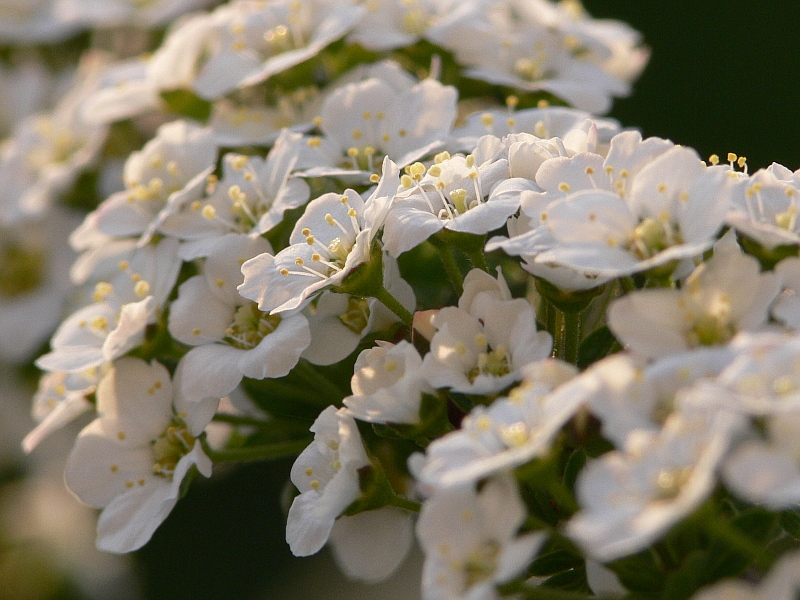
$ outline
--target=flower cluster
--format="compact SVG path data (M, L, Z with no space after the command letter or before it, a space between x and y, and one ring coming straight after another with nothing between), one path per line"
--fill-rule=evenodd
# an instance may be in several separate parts
M0 114L0 126L15 122L0 150L0 357L43 370L26 451L81 413L96 416L79 434L66 465L66 485L81 501L99 508L98 547L125 553L144 546L198 473L209 478L214 462L295 457L286 538L293 553L306 557L330 543L343 569L353 577L375 582L393 573L416 537L425 555L421 589L426 599L490 599L562 588L577 594L631 593L634 597L720 597L740 584L716 583L727 577L762 575L800 538L800 450L795 419L800 408L800 258L800 174L776 164L751 174L743 157L701 159L695 151L597 116L627 92L649 56L637 33L619 22L592 20L577 0L231 1L178 19L150 55L118 49L87 52L56 105L23 119ZM178 14L212 2L54 2L22 3L16 26L0 25L0 39L35 31L43 44L87 26L161 27ZM788 555L752 594L795 585ZM22 62L0 73L39 88L43 67ZM231 435L211 435L210 423L225 423ZM80 225L60 213L81 208Z

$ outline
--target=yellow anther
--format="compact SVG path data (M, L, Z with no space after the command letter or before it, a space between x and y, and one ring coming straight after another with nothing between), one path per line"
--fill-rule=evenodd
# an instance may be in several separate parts
M660 183L657 187L657 191L660 193L665 193L667 190L667 185L664 183Z
M486 414L482 414L476 418L475 422L476 428L482 431L488 431L491 427L492 422L490 417Z
M740 157L739 157L737 161L737 165L741 168L744 168L745 165L747 160L746 157L742 156Z
M333 226L335 226L335 221L333 217L330 213L327 213L324 217L324 218L328 225Z
M507 107L513 109L517 106L519 102L519 98L518 97L513 95L509 95L506 99L506 103Z
M92 319L90 323L91 328L98 330L102 330L107 328L108 322L106 318L101 316L99 316Z
M351 217L355 217L357 216L357 212L354 208L350 208L348 211L347 215Z
M439 177L441 174L441 169L442 168L437 165L433 165L428 171L429 174L433 177Z
M738 157L737 156L735 153L729 153L728 152L727 157L728 162L732 163L736 161Z
M381 111L381 112L376 113L376 119L381 120L385 119L385 113Z
M125 440L127 436L126 435L124 431L119 431L117 435L118 439L121 440Z
M135 293L138 297L143 298L149 294L150 290L150 286L148 282L144 280L140 280L135 284L134 289Z
M110 467L111 472L115 473L118 472L119 467L115 464L112 464Z
M565 182L561 182L558 187L559 191L564 192L568 192L571 190L571 186L567 183Z
M350 147L347 151L347 155L351 158L355 158L359 155L359 151L358 148L354 147Z
M595 173L595 169L591 166L587 166L585 169L585 173L588 175L591 175Z
M356 128L352 130L351 135L353 139L357 140L362 138L363 137L363 133L361 129Z
M307 146L315 148L320 146L321 144L321 140L320 138L315 136L316 137L310 137L306 142Z
M444 151L435 155L434 160L434 164L439 164L451 158L450 152Z
M398 367L399 366L397 362L393 360L387 360L384 365L384 370L388 373L394 372Z
M194 336L198 336L201 334L201 330L198 328L196 328L192 330L192 335Z
M301 257L297 257L294 262L295 262L295 264L299 266L303 266L305 264L303 258Z
M313 471L314 472L312 467L307 467L306 466L305 471L306 476L310 477L313 475Z
M124 260L123 260L118 263L118 269L122 271L128 270L129 266L129 262Z
M425 166L420 162L414 162L410 167L410 172L413 176L417 175L422 176L426 171Z
M372 116L370 111L364 111L364 113L362 115L363 119L367 120L371 118L371 116Z
M711 165L715 165L719 164L720 159L718 155L717 154L713 154L709 157L708 161Z
M475 343L479 348L483 348L487 346L488 342L487 338L486 338L485 334L481 333L477 333L479 334L476 334L474 339Z
M493 115L489 113L485 113L481 115L480 120L482 125L486 127L491 127L494 123L495 119Z
M323 123L323 119L319 116L317 116L313 118L312 122L315 127L320 127Z
M242 170L247 164L249 158L245 155L237 155L231 162L231 166L236 170Z
M391 139L391 135L387 133L385 133L381 135L381 138L384 143L388 143L390 140Z
M315 242L315 237L312 235L308 235L306 238L306 243L309 245L313 245Z
M349 198L347 195L342 195L340 198L340 200L341 204L346 205L348 204Z
M380 181L380 177L378 174L374 173L372 174L371 174L369 179L371 183L376 183Z
M364 148L364 154L367 156L372 156L376 153L376 149L372 146L368 146Z
M400 177L400 182L404 189L410 189L413 185L413 180L409 175L405 174Z
M628 170L622 169L624 170L620 171L620 177L624 179L628 178L630 174Z
M310 228L306 227L301 230L301 234L304 236L308 236L312 233L311 232Z
M515 127L516 122L514 118L508 118L506 122L508 127L511 128Z
M216 210L211 204L206 204L203 208L202 212L202 216L208 220L213 220L216 216Z
M467 154L465 161L465 165L470 169L474 167L475 163L475 159L474 155L470 154L468 156Z
M537 107L540 109L544 109L549 107L550 103L546 100L542 99L537 102Z
M456 353L460 355L464 355L467 353L467 349L465 345L461 342L459 342L455 345L454 349Z
M279 271L282 276L287 276L289 275L289 271L287 268L283 268Z
M321 255L317 253L313 253L315 254L312 254L312 261L315 262L320 262L322 259Z
M309 482L310 487L315 490L319 489L321 484L320 484L319 480L315 479L314 479Z
M127 480L124 485L128 488L133 488L135 484L134 483L133 481Z

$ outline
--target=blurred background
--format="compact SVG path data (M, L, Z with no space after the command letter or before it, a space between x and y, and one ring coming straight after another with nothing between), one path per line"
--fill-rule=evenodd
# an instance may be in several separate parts
M82 421L47 440L28 458L19 450L22 437L31 429L30 400L35 378L0 364L0 541L0 600L191 600L376 599L418 599L420 556L415 553L388 582L374 587L346 581L336 569L327 551L308 559L293 559L284 541L284 515L278 502L287 482L290 461L216 470L211 481L197 481L145 548L131 556L119 557L94 551L94 511L79 505L65 490L62 481L63 462ZM621 19L640 31L652 51L651 61L629 98L618 101L611 114L627 126L638 126L645 135L666 137L697 149L704 158L715 152L724 158L729 151L747 157L750 171L777 161L794 170L800 167L800 50L796 33L800 18L800 4L796 0L705 2L691 1L585 0L586 7L593 16Z

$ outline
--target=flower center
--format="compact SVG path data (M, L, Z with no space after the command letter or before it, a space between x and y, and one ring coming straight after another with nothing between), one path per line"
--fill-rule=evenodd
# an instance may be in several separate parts
M480 374L500 377L511 372L505 346L499 346L493 350L485 349L487 350L478 354L478 365L469 371L468 377L471 384Z
M241 306L235 310L233 321L226 331L226 340L230 345L240 349L247 350L254 348L268 335L278 327L281 321L281 317L263 312L258 309L255 303L249 303Z
M355 296L351 296L348 301L348 305L346 311L339 315L340 321L350 330L354 333L360 335L367 326L370 314L369 302L367 299Z
M13 298L31 291L40 286L43 280L45 269L45 255L42 251L25 248L15 242L2 242L0 246L0 298Z
M179 418L174 418L165 432L150 443L153 454L153 473L158 476L171 478L177 464L183 456L190 452L196 440L189 432L185 424Z
M645 260L670 247L683 242L679 229L675 224L671 223L667 214L657 219L648 217L642 220L632 234L628 249L634 253L640 260Z
M691 475L691 469L688 467L674 467L670 468L665 468L660 471L656 477L655 482L656 487L655 494L655 498L659 500L671 500L678 496L682 488L688 481Z
M463 564L463 568L465 583L467 588L471 587L490 578L496 570L497 566L497 561L500 551L500 545L494 541L486 541L468 555Z

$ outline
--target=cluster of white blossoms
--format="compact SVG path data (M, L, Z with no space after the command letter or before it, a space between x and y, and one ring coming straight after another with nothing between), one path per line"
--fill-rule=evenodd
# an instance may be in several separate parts
M126 553L145 545L198 473L209 478L214 462L295 457L286 539L296 556L315 554L329 541L345 573L370 582L386 578L403 561L415 535L425 555L421 586L426 599L546 598L546 590L645 597L724 597L738 582L698 591L727 577L764 577L774 561L800 541L800 334L800 224L797 218L800 174L778 165L749 174L745 158L707 159L666 139L647 138L599 115L628 90L649 56L637 33L620 22L592 20L577 0L302 0L233 0L177 19L147 56L115 47L87 53L56 104L30 117L0 116L10 126L0 152L0 358L43 370L25 450L80 415L95 415L78 436L67 462L65 483L79 500L99 508L98 547ZM0 2L0 40L37 31L44 44L84 27L162 27L178 14L212 2ZM796 576L781 562L752 593L772 598L793 598ZM42 67L20 62L0 75L41 90ZM211 422L224 423L236 436L210 435ZM60 214L82 209L80 225Z

